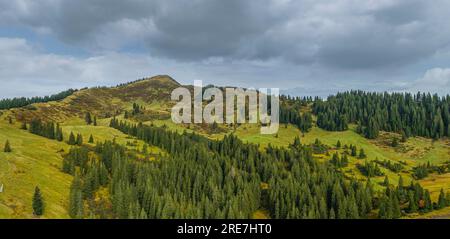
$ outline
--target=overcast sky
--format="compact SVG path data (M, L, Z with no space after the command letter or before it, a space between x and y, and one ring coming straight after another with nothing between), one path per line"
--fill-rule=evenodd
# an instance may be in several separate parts
M158 74L168 74L183 84L193 84L193 80L202 80L206 83L247 87L278 87L294 94L325 95L349 89L360 89L374 91L429 91L443 94L450 93L450 1L446 0L291 0L109 0L0 0L0 98L19 96L45 95L69 88L78 88L86 86L112 85Z

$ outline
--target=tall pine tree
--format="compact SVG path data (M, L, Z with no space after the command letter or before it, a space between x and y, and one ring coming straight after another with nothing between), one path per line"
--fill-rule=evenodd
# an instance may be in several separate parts
M32 201L32 206L34 215L39 216L43 215L44 211L44 200L40 190L38 186L36 186Z

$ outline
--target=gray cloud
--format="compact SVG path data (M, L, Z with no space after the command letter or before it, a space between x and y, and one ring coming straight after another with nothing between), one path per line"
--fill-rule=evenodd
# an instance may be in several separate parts
M20 0L16 1L0 0L0 29L27 28L39 35L52 38L88 53L85 58L48 54L52 49L37 52L31 40L17 39L0 42L0 49L8 53L1 56L0 76L4 79L14 78L17 82L30 78L61 80L61 84L75 81L86 82L94 81L99 83L127 81L139 74L150 75L154 73L171 74L188 84L193 79L201 79L207 82L225 85L260 86L290 88L301 87L302 93L316 91L322 95L340 90L354 88L376 90L426 88L424 84L414 81L433 68L448 68L447 63L450 57L450 31L448 27L450 2L446 0L379 0L375 1L345 0L259 0L252 1L230 0L175 0L171 1L161 0L76 0ZM15 72L6 69L7 64L14 69L19 65L25 65ZM448 84L443 84L443 91L448 91ZM29 62L28 57L41 63Z
M448 1L402 0L367 1L341 0L332 2L323 0L315 1L264 0L260 1L221 0L169 1L157 0L153 1L135 0L126 1L116 0L82 0L78 1L58 0L45 0L37 2L28 0L16 1L0 0L0 21L9 24L25 25L37 30L48 30L67 43L78 44L91 50L118 50L122 47L139 43L146 46L151 55L179 60L196 61L215 57L232 59L264 60L281 58L287 62L295 64L321 64L344 69L367 69L383 67L394 67L418 61L433 54L450 43L450 29L446 27L448 20L446 10L450 5Z

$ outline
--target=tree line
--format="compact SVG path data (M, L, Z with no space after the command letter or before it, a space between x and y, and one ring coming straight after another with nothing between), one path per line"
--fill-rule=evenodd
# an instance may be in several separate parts
M294 125L298 127L303 133L309 132L313 125L312 114L309 112L301 112L301 109L307 107L309 103L313 101L311 97L307 97L299 98L301 97L280 96L280 103L281 101L280 110L280 122L285 124L289 123Z
M65 140L64 139L62 128L60 127L59 123L55 124L54 122L44 122L39 119L33 119L30 123L29 127L28 129L30 133L34 134L51 139L61 141ZM22 129L27 129L27 126L25 122L22 126Z
M361 91L349 91L328 97L326 101L316 99L313 104L313 112L318 116L317 125L321 128L332 131L342 131L348 129L348 123L358 124L358 132L369 138L376 138L380 130L400 133L406 137L415 136L421 136L431 138L438 138L450 136L450 96L440 97L436 95L421 93L414 94L406 93L372 93Z
M29 105L35 103L43 103L51 101L56 101L64 99L72 94L78 90L70 89L53 95L41 97L34 97L28 98L24 97L8 99L4 99L0 100L0 110L10 109L14 108L18 108Z

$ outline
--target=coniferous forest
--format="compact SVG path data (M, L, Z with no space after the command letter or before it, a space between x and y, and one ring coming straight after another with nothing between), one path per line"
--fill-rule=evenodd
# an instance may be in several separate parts
M394 132L403 134L407 137L414 136L421 136L435 139L450 136L450 96L441 97L434 95L423 93L412 94L408 93L372 93L361 91L349 91L351 92L339 93L335 96L328 97L327 101L316 100L313 105L313 112L318 116L317 125L324 129L332 131L342 131L348 129L348 123L358 124L358 128L359 132L368 138L373 139L377 137L380 131Z
M61 100L71 95L78 90L69 89L69 90L64 91L50 96L40 97L24 98L26 97L7 99L1 99L0 102L0 110L16 108L26 106L35 103L42 103Z
M384 193L375 193L370 180L365 183L345 179L336 169L332 163L319 163L313 159L311 147L300 144L298 140L288 148L278 148L270 147L261 152L256 145L246 144L233 135L227 136L222 140L217 141L207 139L194 133L177 134L158 127L126 123L113 118L109 126L163 149L169 154L154 161L145 161L137 160L134 153L111 141L99 143L92 149L84 147L72 149L64 159L63 171L74 175L70 196L70 215L75 218L93 217L98 218L250 218L254 211L263 207L268 209L272 218L330 218L334 219L357 218L380 218L389 219L402 217L401 207L408 212L429 211L447 206L450 202L447 194L443 194L438 202L432 202L428 190L424 190L419 184L404 185L401 180L396 187L388 185ZM98 190L106 186L110 196L101 203L94 203ZM373 215L373 209L378 209L378 213Z

